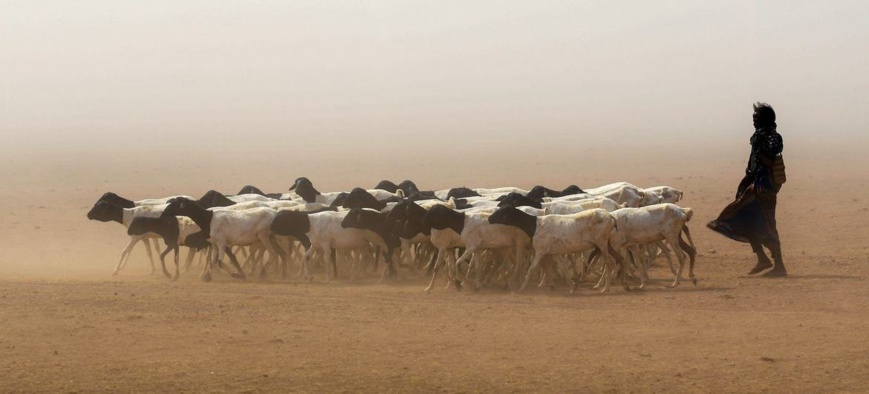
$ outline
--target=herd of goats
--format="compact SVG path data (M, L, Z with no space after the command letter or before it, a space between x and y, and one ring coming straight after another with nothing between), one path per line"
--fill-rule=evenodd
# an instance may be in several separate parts
M241 279L273 272L285 278L290 264L298 265L298 275L312 281L314 273L321 273L327 282L338 276L338 255L355 278L373 269L377 273L381 255L385 266L380 280L397 275L396 266L432 275L426 291L431 291L442 268L447 275L446 287L470 285L475 289L488 285L522 291L532 279L552 287L561 280L574 292L578 283L591 274L596 280L594 288L606 291L612 278L619 278L627 291L629 280L639 280L641 289L646 285L650 263L659 255L665 256L674 279L670 287L679 285L687 258L689 262L689 278L696 284L693 268L697 252L687 226L693 211L674 204L683 198L680 190L666 186L641 188L622 181L588 190L573 185L559 191L537 185L530 190L508 187L490 189L462 187L435 191L420 191L411 180L396 184L384 180L372 189L355 188L348 192L320 193L308 178L298 178L287 193L267 193L248 185L235 195L227 195L211 190L198 200L186 195L134 201L106 192L86 215L89 219L123 224L130 238L112 275L116 275L124 267L136 242L143 241L154 271L150 240L160 255L164 275L175 280L179 275L179 248L189 247L185 270L189 268L197 252L204 261L201 279L210 282L214 265ZM174 251L175 277L166 270L165 256ZM162 238L167 248L160 254L157 238ZM224 255L229 257L231 268L223 263ZM674 266L671 252L677 256L678 267ZM246 258L240 265L236 255Z

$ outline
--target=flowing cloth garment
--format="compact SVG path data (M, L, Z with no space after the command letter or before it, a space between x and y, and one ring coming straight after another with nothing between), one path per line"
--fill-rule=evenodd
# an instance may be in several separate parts
M708 223L707 227L727 237L737 241L764 245L777 251L780 245L776 224L775 213L777 194L782 184L776 184L773 175L773 163L777 155L781 154L783 147L782 139L774 127L757 129L751 140L752 149L745 175L738 188L735 200L725 207L717 219Z

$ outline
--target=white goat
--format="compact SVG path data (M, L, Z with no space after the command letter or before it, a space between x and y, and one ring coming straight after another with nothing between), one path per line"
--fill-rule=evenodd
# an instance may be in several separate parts
M557 214L563 215L577 213L586 210L599 208L610 212L625 207L625 204L620 204L606 197L602 197L600 198L593 198L575 201L563 201L543 203L544 210L546 215Z
M510 270L515 278L516 267L521 263L525 250L530 244L530 237L522 231L515 227L488 223L489 213L469 212L459 212L440 206L434 206L425 216L424 223L435 229L443 230L449 228L459 234L466 250L456 262L456 266L470 259L470 263L476 270L474 287L479 289L484 274L483 265L480 261L479 253L485 250L491 250L504 257L504 252L513 251L515 256L514 265Z
M331 256L332 274L337 275L337 266L334 255L330 253L332 249L357 249L366 248L373 244L385 252L388 248L383 238L372 231L355 228L342 228L342 222L350 211L327 211L309 214L286 210L280 212L271 226L273 232L277 235L296 237L306 248L302 269L305 278L312 279L309 263L316 252L326 256ZM333 278L327 267L324 281L329 282Z
M498 188L493 188L489 189L485 188L476 188L471 190L473 190L482 196L496 196L505 195L511 193L516 193L524 195L528 194L529 191L515 187L502 187Z
M277 200L258 194L251 193L249 194L243 194L228 196L225 197L234 202L239 203L254 201L265 202L277 201Z
M693 214L693 210L689 208L682 208L673 204L665 203L656 205L638 208L625 208L610 212L617 221L617 228L610 234L610 244L619 254L616 258L621 263L622 275L627 267L621 261L624 256L622 254L627 247L635 245L647 244L665 240L679 260L679 267L673 283L669 287L676 287L680 282L685 262L685 251L690 258L689 271L689 277L696 286L697 282L693 272L696 250L687 225ZM640 267L641 289L645 284L645 279L642 273L646 267ZM681 238L683 231L688 239L688 243L684 242ZM604 271L605 276L611 276ZM641 264L645 264L641 258Z
M643 189L646 194L652 194L660 198L660 203L675 203L681 200L683 196L683 192L681 190L677 189L667 186L656 186L652 187Z
M278 256L277 252L269 238L271 234L270 225L277 214L276 210L269 208L254 208L243 210L218 209L210 210L205 209L193 200L175 200L164 210L163 215L187 216L194 220L209 236L209 241L213 246L212 258L207 262L201 277L204 281L211 281L212 264L221 261L229 247L238 245L243 246L262 244L270 254L270 265ZM245 278L244 272L236 260L230 255L232 263L238 272L232 275L238 277Z
M555 254L570 254L584 251L596 247L604 257L606 265L613 266L608 241L610 234L616 226L616 219L606 211L602 209L593 209L569 215L548 215L537 217L524 213L512 207L502 207L489 217L489 223L513 226L523 231L532 239L532 243L535 253L533 261L519 290L523 291L527 285L534 271L545 257ZM604 292L608 285L608 280L604 287Z

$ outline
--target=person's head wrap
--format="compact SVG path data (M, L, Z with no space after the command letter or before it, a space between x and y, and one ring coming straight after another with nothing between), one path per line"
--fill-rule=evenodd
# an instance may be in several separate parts
M754 109L753 120L755 129L768 128L768 127L775 128L776 126L776 117L774 109L769 104L761 102L758 102L753 105Z

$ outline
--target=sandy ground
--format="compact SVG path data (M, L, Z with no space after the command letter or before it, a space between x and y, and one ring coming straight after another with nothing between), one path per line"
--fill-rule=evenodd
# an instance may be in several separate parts
M283 142L263 155L244 148L216 157L190 157L177 150L154 155L153 151L114 150L11 152L1 159L0 220L0 323L0 391L369 391L500 391L685 391L864 392L869 390L869 337L868 244L869 163L855 148L831 150L811 144L786 149L789 180L779 197L779 225L790 278L771 280L744 276L753 263L749 248L715 235L703 227L731 198L748 152L744 143L711 152L687 146L680 161L628 150L617 159L593 149L559 151L557 141L544 141L530 150L549 153L534 155L510 143L489 151L405 149L397 152L375 151L316 160L335 146L324 146L294 155ZM212 283L201 283L193 271L174 284L149 272L147 257L138 246L128 267L117 277L110 276L126 237L119 224L88 222L84 215L99 195L108 190L136 199L182 193L199 196L211 187L230 193L249 183L270 191L281 191L302 174L311 178L322 191L374 185L381 179L413 179L424 189L466 186L598 185L622 179L643 186L666 184L687 191L682 205L696 209L691 225L700 252L696 269L700 285L664 289L671 277L665 267L655 267L650 289L627 293L619 288L601 296L584 283L577 294L536 288L519 295L493 289L458 292L437 287L430 295L422 292L426 280L406 271L393 283L377 284L374 276L355 283L340 279L328 285L277 280L240 282L221 275Z

